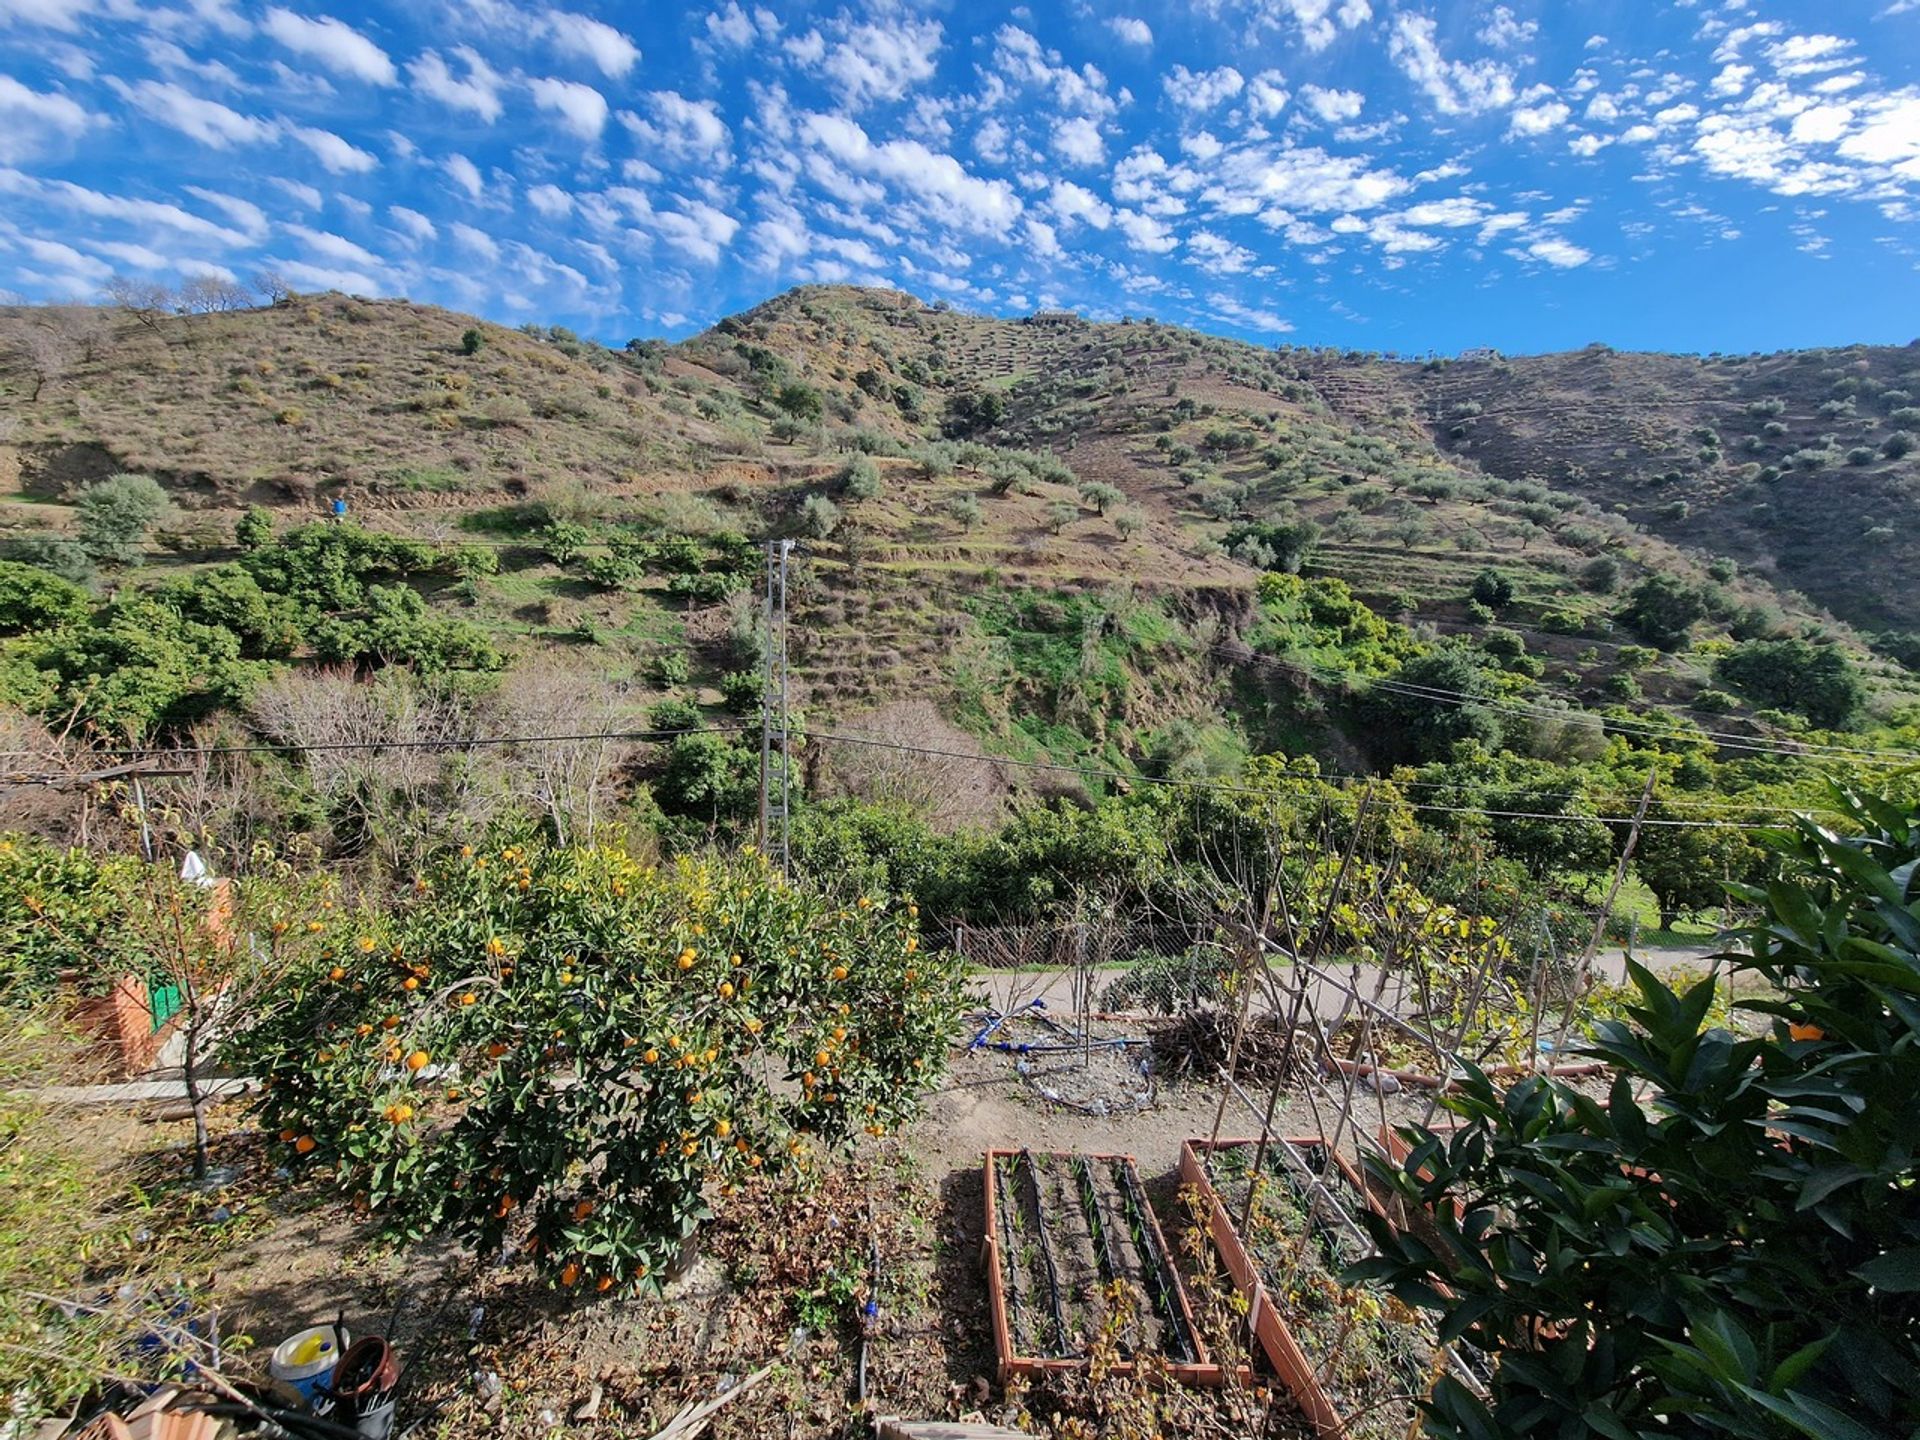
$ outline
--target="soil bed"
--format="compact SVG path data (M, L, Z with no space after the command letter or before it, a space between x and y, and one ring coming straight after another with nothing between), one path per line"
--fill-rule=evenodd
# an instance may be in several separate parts
M1263 1331L1270 1358L1324 1432L1343 1434L1357 1440L1400 1440L1418 1423L1417 1399L1428 1391L1445 1354L1435 1345L1431 1324L1374 1285L1344 1286L1337 1277L1348 1266L1372 1253L1372 1245L1355 1218L1369 1203L1347 1168L1321 1142L1275 1140L1266 1148L1255 1174L1256 1145L1251 1141L1193 1142L1192 1153L1216 1199L1214 1236L1225 1252L1236 1234L1246 1256L1239 1282L1253 1281L1284 1323L1305 1370Z

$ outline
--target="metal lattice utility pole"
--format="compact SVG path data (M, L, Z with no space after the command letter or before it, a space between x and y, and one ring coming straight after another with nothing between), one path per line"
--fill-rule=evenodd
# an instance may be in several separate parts
M764 616L765 666L763 680L761 758L759 792L759 848L784 879L790 878L789 829L790 771L788 717L787 634L787 569L792 540L767 541Z

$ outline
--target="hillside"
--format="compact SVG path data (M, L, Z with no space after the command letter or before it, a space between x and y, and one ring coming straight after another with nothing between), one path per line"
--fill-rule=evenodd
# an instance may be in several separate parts
M832 721L925 701L995 752L1150 766L1179 751L1217 767L1249 749L1308 749L1343 767L1388 757L1372 719L1313 694L1302 677L1393 672L1417 635L1487 640L1498 692L1574 706L1685 707L1707 691L1717 723L1766 733L1779 717L1713 686L1714 635L1823 634L1859 659L1883 708L1910 694L1911 678L1847 628L1911 629L1920 613L1900 575L1913 558L1916 464L1894 439L1920 351L1855 351L1725 362L1598 353L1441 366L1295 349L1269 351L1152 323L1093 324L1065 314L1005 322L927 306L901 293L814 286L784 294L679 346L638 341L616 352L559 330L512 331L408 302L311 295L252 310L181 316L93 309L0 314L0 529L13 538L71 531L79 488L118 471L156 476L180 508L119 584L136 586L234 559L234 524L254 505L294 526L338 498L372 532L491 548L499 563L422 587L437 611L476 625L515 663L543 655L611 685L629 715L681 692L708 706L743 704L747 568L725 559L725 536L801 535L793 650L803 709ZM1649 573L1673 577L1711 597L1698 645L1656 655L1620 626L1621 594ZM1341 579L1389 625L1376 645L1324 600L1255 602L1261 569ZM716 547L707 561L621 560L633 536L687 536ZM1836 437L1818 468L1804 457L1821 425ZM1503 579L1489 605L1469 597L1489 569Z

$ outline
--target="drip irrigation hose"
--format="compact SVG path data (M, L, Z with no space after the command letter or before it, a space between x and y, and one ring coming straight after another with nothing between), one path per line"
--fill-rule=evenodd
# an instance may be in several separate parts
M1030 1150L1024 1147L1020 1153L1033 1194L1036 1227L1048 1285L1051 1310L1056 1327L1058 1357L1067 1358L1071 1342L1062 1305L1058 1273L1049 1227L1046 1218L1044 1197L1041 1190L1038 1170Z
M1165 1251L1156 1241L1153 1227L1149 1222L1150 1212L1136 1174L1122 1162L1113 1162L1137 1245L1152 1263L1149 1272L1154 1293L1153 1299L1166 1321L1168 1335L1177 1360L1183 1362L1194 1361L1197 1355L1186 1321L1177 1302L1177 1282Z
M1011 1162L993 1167L999 1226L1002 1233L1000 1246L1005 1265L1009 1319L1009 1344L1018 1350L1018 1337L1012 1333L1014 1311L1025 1314L1028 1310L1023 1269L1019 1257L1015 1219L1017 1202L1016 1183L1010 1174Z
M1120 1263L1114 1249L1114 1238L1104 1220L1090 1163L1084 1155L1076 1154L1071 1162L1076 1175L1081 1202L1101 1274L1109 1284L1123 1281L1124 1277ZM1130 1358L1136 1348L1122 1337L1117 1343L1121 1353Z

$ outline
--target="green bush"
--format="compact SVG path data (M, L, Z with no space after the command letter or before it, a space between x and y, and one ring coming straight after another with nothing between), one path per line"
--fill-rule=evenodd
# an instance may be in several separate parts
M1835 645L1815 645L1800 639L1752 640L1739 645L1715 662L1715 679L1746 696L1757 705L1794 712L1820 728L1840 728L1850 720L1865 700L1865 685L1851 659Z
M0 561L0 637L51 629L86 616L92 605L91 596L80 586L38 567L14 561Z
M91 559L103 564L125 566L139 564L147 536L173 509L165 491L151 477L121 473L83 487L75 502L79 542Z
M1911 1096L1920 1092L1920 939L1911 918L1920 893L1920 817L1911 804L1847 796L1845 834L1805 820L1767 840L1783 875L1765 886L1730 886L1760 917L1718 961L1731 983L1747 978L1760 992L1735 1004L1761 1023L1758 1033L1707 1026L1722 977L1715 974L1679 992L1630 961L1634 1000L1624 1018L1601 1020L1584 1052L1616 1068L1610 1097L1599 1101L1555 1080L1525 1079L1503 1091L1476 1069L1441 1104L1458 1118L1451 1135L1404 1126L1411 1152L1400 1167L1369 1157L1371 1178L1406 1207L1431 1217L1416 1234L1360 1212L1381 1253L1344 1277L1385 1279L1405 1301L1437 1312L1442 1338L1466 1338L1493 1362L1485 1401L1448 1376L1433 1389L1429 1433L1456 1440L1516 1440L1536 1436L1739 1436L1762 1440L1910 1435L1920 1424L1920 1193L1914 1186Z
M844 495L851 500L871 500L877 498L881 491L881 475L873 460L864 455L858 455L843 468L840 478L841 489Z

